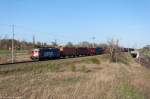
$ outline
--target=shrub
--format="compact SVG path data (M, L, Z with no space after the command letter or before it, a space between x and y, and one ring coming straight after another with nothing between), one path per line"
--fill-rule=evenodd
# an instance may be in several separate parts
M95 58L91 58L83 59L82 62L87 63L91 63L91 62L95 64L100 64L100 60L94 57Z
M100 64L100 61L96 58L91 58L90 61L95 64Z
M118 55L117 56L117 62L118 62L128 65L132 62L133 62L133 58L132 58L131 54L127 53L122 53Z
M133 59L130 54L125 53L121 51L121 47L119 45L119 40L116 40L112 39L108 41L108 47L109 51L108 49L109 57L110 61L113 62L120 62L125 64L129 64Z

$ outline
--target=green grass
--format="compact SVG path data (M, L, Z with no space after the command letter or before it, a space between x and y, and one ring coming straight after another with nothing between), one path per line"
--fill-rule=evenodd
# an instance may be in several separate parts
M120 66L118 75L117 76L117 80L116 84L117 83L115 86L117 87L114 87L116 91L115 90L117 98L118 99L145 99L144 94L141 90L142 89L137 89L140 88L135 85L133 85L132 80L134 78L131 78L135 75L131 75L131 72L129 72L128 67L124 66L126 65L121 65L123 66Z
M100 64L101 63L99 59L97 57L94 57L90 58L84 59L81 61L87 63Z
M8 69L4 70L0 70L0 75L10 75L15 74L18 73L16 74L20 73L24 73L31 72L35 74L39 74L45 72L58 72L60 69L60 65L52 64L47 64L43 65L33 65L30 67L26 67L11 69L12 70Z
M0 50L0 56L11 55L11 50ZM18 53L27 53L29 51L25 50L16 50L13 52Z
M9 50L0 50L0 55L10 55L11 53L11 51Z
M133 60L132 56L128 53L120 53L122 54L118 55L118 62L128 65L131 65L129 64L133 62Z
M150 51L146 51L144 52L143 53L143 54L150 57Z
M12 75L18 73L16 74L24 73L28 72L36 74L46 72L58 72L69 71L73 71L73 72L77 71L77 66L76 68L75 64L78 63L83 63L83 62L88 64L89 63L100 64L99 57L95 56L93 57L82 57L81 59L79 58L75 59L61 60L50 62L44 62L46 63L42 62L44 63L41 62L41 64L27 64L27 67L26 64L22 64L24 65L20 64L20 65L15 67L16 68L13 68L14 66L11 68L12 67L0 69L0 75ZM79 66L80 70L78 70L78 71L85 72L89 71L85 66L81 66L80 68Z
M98 58L91 58L90 61L95 64L100 64L100 60L99 62Z
M119 85L117 88L117 90L121 96L119 96L123 99L144 99L144 95L137 90L139 89L137 89L132 86L128 84L122 83L124 84Z
M45 64L45 66L41 65L32 65L34 66L27 67L25 66L12 69L7 68L9 69L4 69L0 70L0 75L10 75L18 73L21 73L32 72L30 71L35 72L43 71L45 69L46 70L47 69Z
M126 65L130 65L130 62L131 64L134 60L132 56L130 56L132 55L128 53L124 53L120 52L121 53L116 53L113 58L109 55L105 55L107 56L104 58L109 59L110 62L117 63L122 63Z

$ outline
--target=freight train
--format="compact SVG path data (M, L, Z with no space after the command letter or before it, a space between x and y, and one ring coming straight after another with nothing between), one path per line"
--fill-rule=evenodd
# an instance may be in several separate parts
M69 57L74 57L85 56L98 55L104 53L104 48L96 47L98 48L91 48L81 47L77 48L73 47L69 48L71 47L63 47L61 48L41 48L33 49L32 52L31 59L35 61L43 60L48 59L55 59Z
M103 48L99 47L95 48L79 47L80 48L70 47L62 47L60 48L41 48L33 49L32 52L31 59L35 61L43 60L48 59L56 59L68 57L72 57L87 56L98 55L102 54L107 53L109 52L109 48ZM133 48L120 48L120 51L125 52L130 52L132 56L132 54L131 52L135 51L134 50Z

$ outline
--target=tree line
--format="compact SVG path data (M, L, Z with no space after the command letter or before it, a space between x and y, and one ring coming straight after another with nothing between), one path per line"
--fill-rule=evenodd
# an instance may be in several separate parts
M21 41L14 39L14 49L19 50L24 50L31 49L37 47L47 46L47 44L45 43L37 42L35 45L33 42L29 42L25 41L26 40ZM0 50L11 50L12 48L12 39L0 39Z
M32 42L28 42L24 40L21 41L19 40L14 39L14 49L17 50L27 50L35 48L44 47L60 47L60 45L56 42L51 42L51 44L49 44L41 42L35 42L37 43ZM107 44L103 44L91 43L87 41L82 41L84 42L81 42L77 44L73 44L72 42L69 42L66 44L62 46L69 47L104 47L102 48L107 47ZM0 50L11 50L12 46L12 39L0 39Z

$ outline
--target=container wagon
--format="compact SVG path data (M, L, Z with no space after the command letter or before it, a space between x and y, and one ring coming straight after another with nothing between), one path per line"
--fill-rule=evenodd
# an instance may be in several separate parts
M61 47L60 50L60 56L63 57L67 57L65 56L71 57L75 57L76 55L76 48L72 47L73 48L67 47Z
M84 47L78 47L80 48L76 48L76 55L79 56L87 56L88 54L88 48Z
M88 48L88 55L96 55L96 48Z

